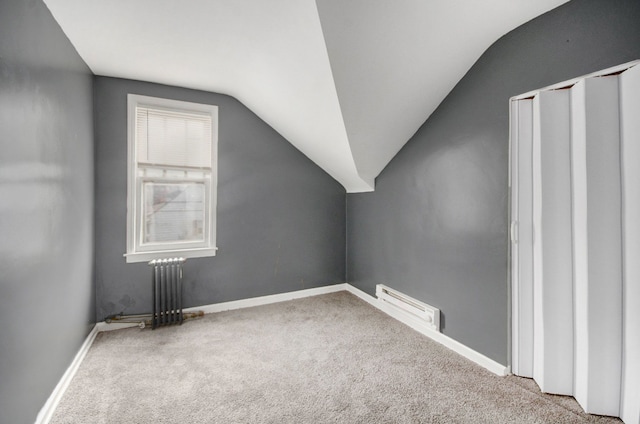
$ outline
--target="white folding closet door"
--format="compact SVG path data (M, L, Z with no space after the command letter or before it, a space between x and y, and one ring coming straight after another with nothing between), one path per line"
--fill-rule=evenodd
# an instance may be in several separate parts
M619 416L622 344L622 271L620 141L620 132L618 75L584 79L571 88L572 140L573 252L575 311L575 397L586 412L595 414Z
M513 338L512 361L514 374L529 377L527 365L532 357L533 377L544 392L573 395L587 412L621 417L626 424L640 424L640 65L640 60L513 98L511 103L512 175L512 290ZM533 230L530 237L524 237L522 221L527 219L526 209L526 181L532 181L532 212ZM527 122L527 104L533 97L532 120ZM533 251L532 270L526 269L531 247ZM531 162L527 157L527 139L531 139ZM529 290L526 282L533 276L533 289Z
M623 224L625 229L623 237L623 277L624 281L623 300L624 321L623 344L623 371L621 412L620 416L626 424L640 424L640 65L623 72L620 76L621 143L622 159L623 193Z
M533 100L534 125L533 130L533 224L535 233L533 246L534 328L533 377L543 392L569 395L573 394L573 301L571 203L571 176L570 167L571 155L570 94L568 89L540 92Z
M518 124L512 126L512 155L511 184L516 188L512 197L512 216L511 233L515 248L512 249L512 272L513 278L518 280L517 289L519 293L513 293L513 326L518 327L518 331L514 332L516 338L513 342L513 358L512 369L515 374L527 377L533 377L533 219L532 215L533 189L532 156L533 122L533 99L525 99L512 103L512 113Z

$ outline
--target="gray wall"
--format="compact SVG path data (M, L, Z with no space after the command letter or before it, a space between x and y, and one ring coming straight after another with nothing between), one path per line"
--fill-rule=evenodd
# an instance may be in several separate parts
M615 65L640 58L640 0L575 0L520 27L503 37L490 47L377 179L375 193L348 194L348 282L373 295L376 283L384 283L442 309L444 333L503 364L507 364L508 344L508 278L507 263L508 241L508 100L511 96Z
M95 318L93 272L93 164L92 75L71 45L41 0L2 0L0 7L0 423L34 423L37 414L72 360L90 330Z
M96 143L96 253L97 320L101 320L109 314L147 312L151 309L150 269L145 263L127 264L123 256L126 246L127 125L126 121L127 93L219 105L219 112L217 243L219 250L216 257L191 259L185 265L185 306L195 306L279 293L345 282L345 189L303 155L269 126L236 100L228 96L136 81L96 77L94 83Z

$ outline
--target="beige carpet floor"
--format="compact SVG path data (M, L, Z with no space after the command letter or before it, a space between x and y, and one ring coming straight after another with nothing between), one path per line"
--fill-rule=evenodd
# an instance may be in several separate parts
M99 334L54 414L53 423L333 423L621 423L617 419L586 415L572 398L542 394L531 380L514 377L498 377L398 322L346 291L281 303L209 315L182 325L154 330L133 328Z

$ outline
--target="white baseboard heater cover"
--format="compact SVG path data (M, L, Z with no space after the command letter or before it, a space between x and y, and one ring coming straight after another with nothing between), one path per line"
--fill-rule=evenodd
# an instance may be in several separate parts
M407 313L423 322L434 331L440 332L440 310L427 304L381 284L376 285L376 295L380 302L384 302Z

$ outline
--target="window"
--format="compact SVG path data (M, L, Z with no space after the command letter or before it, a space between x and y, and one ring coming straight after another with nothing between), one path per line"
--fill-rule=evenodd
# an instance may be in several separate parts
M127 251L125 255L127 262L142 262L154 259L179 256L189 258L215 255L216 170L217 160L217 106L199 104L128 94L128 180Z

